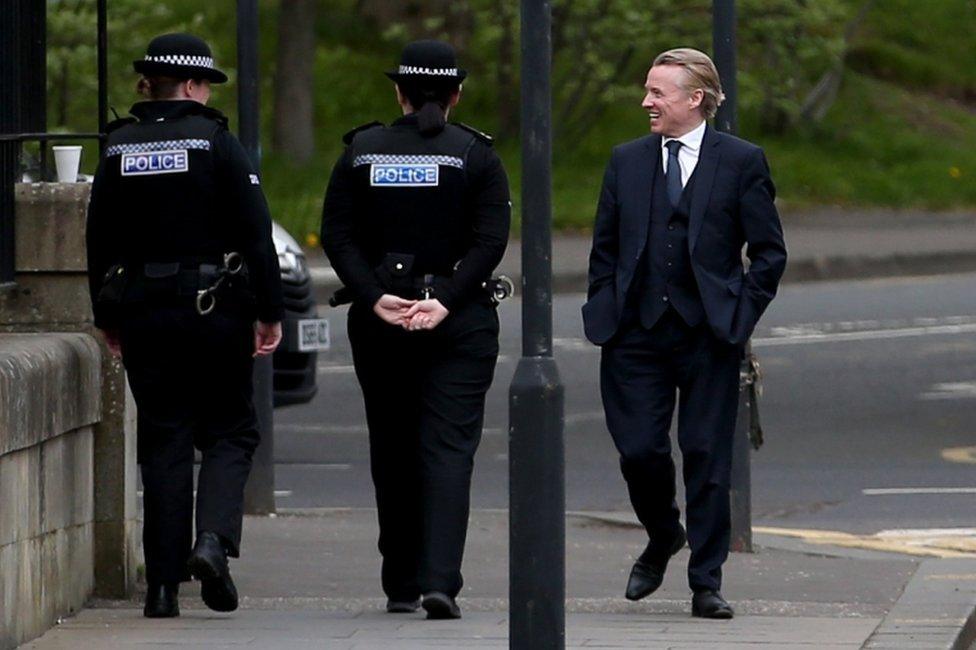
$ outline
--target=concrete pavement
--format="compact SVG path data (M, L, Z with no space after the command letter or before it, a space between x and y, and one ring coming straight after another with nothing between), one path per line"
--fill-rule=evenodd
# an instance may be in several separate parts
M973 642L971 613L976 602L976 559L940 560L821 546L781 545L775 536L758 535L755 554L733 554L726 566L724 592L738 612L734 621L706 621L691 618L684 572L688 557L687 548L674 558L661 591L638 604L623 600L622 593L632 558L641 550L643 533L626 522L598 513L575 513L567 518L567 648L913 648L964 649ZM182 599L183 617L166 622L142 619L139 601L99 601L25 647L38 650L84 647L107 648L218 647L367 649L410 648L507 648L507 512L473 511L465 563L464 619L452 622L427 622L422 615L386 615L378 583L379 558L375 550L375 511L368 509L322 509L290 512L273 518L246 518L244 557L232 565L242 597L242 609L228 616L207 611L197 597L197 585L186 585Z

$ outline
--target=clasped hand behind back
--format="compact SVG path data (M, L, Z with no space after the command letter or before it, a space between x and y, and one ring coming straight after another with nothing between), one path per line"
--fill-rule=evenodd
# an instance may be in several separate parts
M385 322L391 325L400 326L409 331L431 330L438 326L449 314L448 310L438 299L410 300L385 293L373 306L374 313Z

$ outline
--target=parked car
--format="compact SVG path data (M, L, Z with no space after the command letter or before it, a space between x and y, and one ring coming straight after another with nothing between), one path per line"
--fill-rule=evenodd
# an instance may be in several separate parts
M316 394L317 351L328 349L330 342L328 320L318 318L311 278L303 251L296 241L279 224L273 223L273 238L281 270L285 315L282 324L283 336L281 344L273 356L274 375L273 379L274 407L309 402Z

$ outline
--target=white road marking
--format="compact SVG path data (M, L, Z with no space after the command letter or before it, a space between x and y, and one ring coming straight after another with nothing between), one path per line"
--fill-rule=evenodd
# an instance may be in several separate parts
M821 323L800 323L770 328L768 335L751 339L754 347L768 347L852 341L865 341L930 336L941 336L976 333L976 315L953 315L942 317L918 317L910 319L856 320ZM553 343L555 348L577 352L599 352L600 348L579 337L554 338Z
M951 383L942 383L934 384L930 390L919 395L919 399L924 400L940 400L971 399L976 398L976 382L953 382Z
M291 462L276 462L275 466L286 466L290 468L315 469L322 469L344 471L348 470L352 468L352 464L344 463L313 463Z
M274 490L274 496L277 497L284 498L292 496L293 492L290 490ZM137 498L142 498L144 495L144 490L137 490ZM196 490L193 490L194 498L196 495Z
M364 425L345 425L347 426L335 425L305 424L279 424L275 425L276 431L292 433L337 434L360 434L367 433L367 427Z
M780 337L756 338L752 340L753 347L767 347L821 343L879 340L928 336L952 335L976 333L976 322L975 324L930 326L922 327L907 327L899 329L885 329L858 331L836 332L817 334L802 334Z
M578 413L573 413L565 415L565 424L576 424L594 422L603 422L605 418L604 412L602 411L593 411Z
M355 373L354 365L319 364L317 367L317 374L336 374Z
M869 496L910 495L927 495L950 494L976 494L976 487L919 487L915 488L871 488L862 490L862 494Z

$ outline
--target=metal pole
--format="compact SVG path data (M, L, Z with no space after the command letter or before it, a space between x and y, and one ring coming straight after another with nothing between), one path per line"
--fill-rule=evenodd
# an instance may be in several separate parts
M104 135L108 123L107 114L108 109L107 88L107 11L106 0L98 0L97 5L97 65L98 87L98 132ZM106 142L104 138L99 141L100 154L104 152Z
M734 436L730 495L731 521L731 550L739 552L752 552L751 485L750 448L749 437L750 410L757 407L749 399L748 385L740 381L739 409ZM733 134L737 132L737 77L736 54L736 13L735 0L713 0L713 45L715 62L719 73L726 99L719 108L715 124L718 130ZM748 359L751 352L751 345L747 345L741 373L743 377L748 376Z
M515 650L562 650L565 646L565 504L563 426L564 390L552 352L551 231L551 3L547 0L522 0L521 7L522 69L521 80L522 114L522 266L523 288L522 319L522 355L510 388L510 649Z
M0 5L0 98L0 134L13 134L22 130L21 114L22 96L21 79L23 63L21 56L23 32L22 27L23 3L18 0ZM18 167L19 141L0 142L0 286L14 281L15 267L14 234L15 184Z
M737 133L737 77L736 46L736 11L735 0L713 0L713 42L714 58L726 99L719 108L715 121L716 128L720 131L733 134Z
M260 168L258 54L259 27L258 22L257 0L237 0L238 100L239 137L256 171ZM254 402L261 441L254 455L250 478L245 488L244 503L245 513L261 515L275 513L274 488L273 392L273 365L270 357L260 357L255 361L253 378Z

